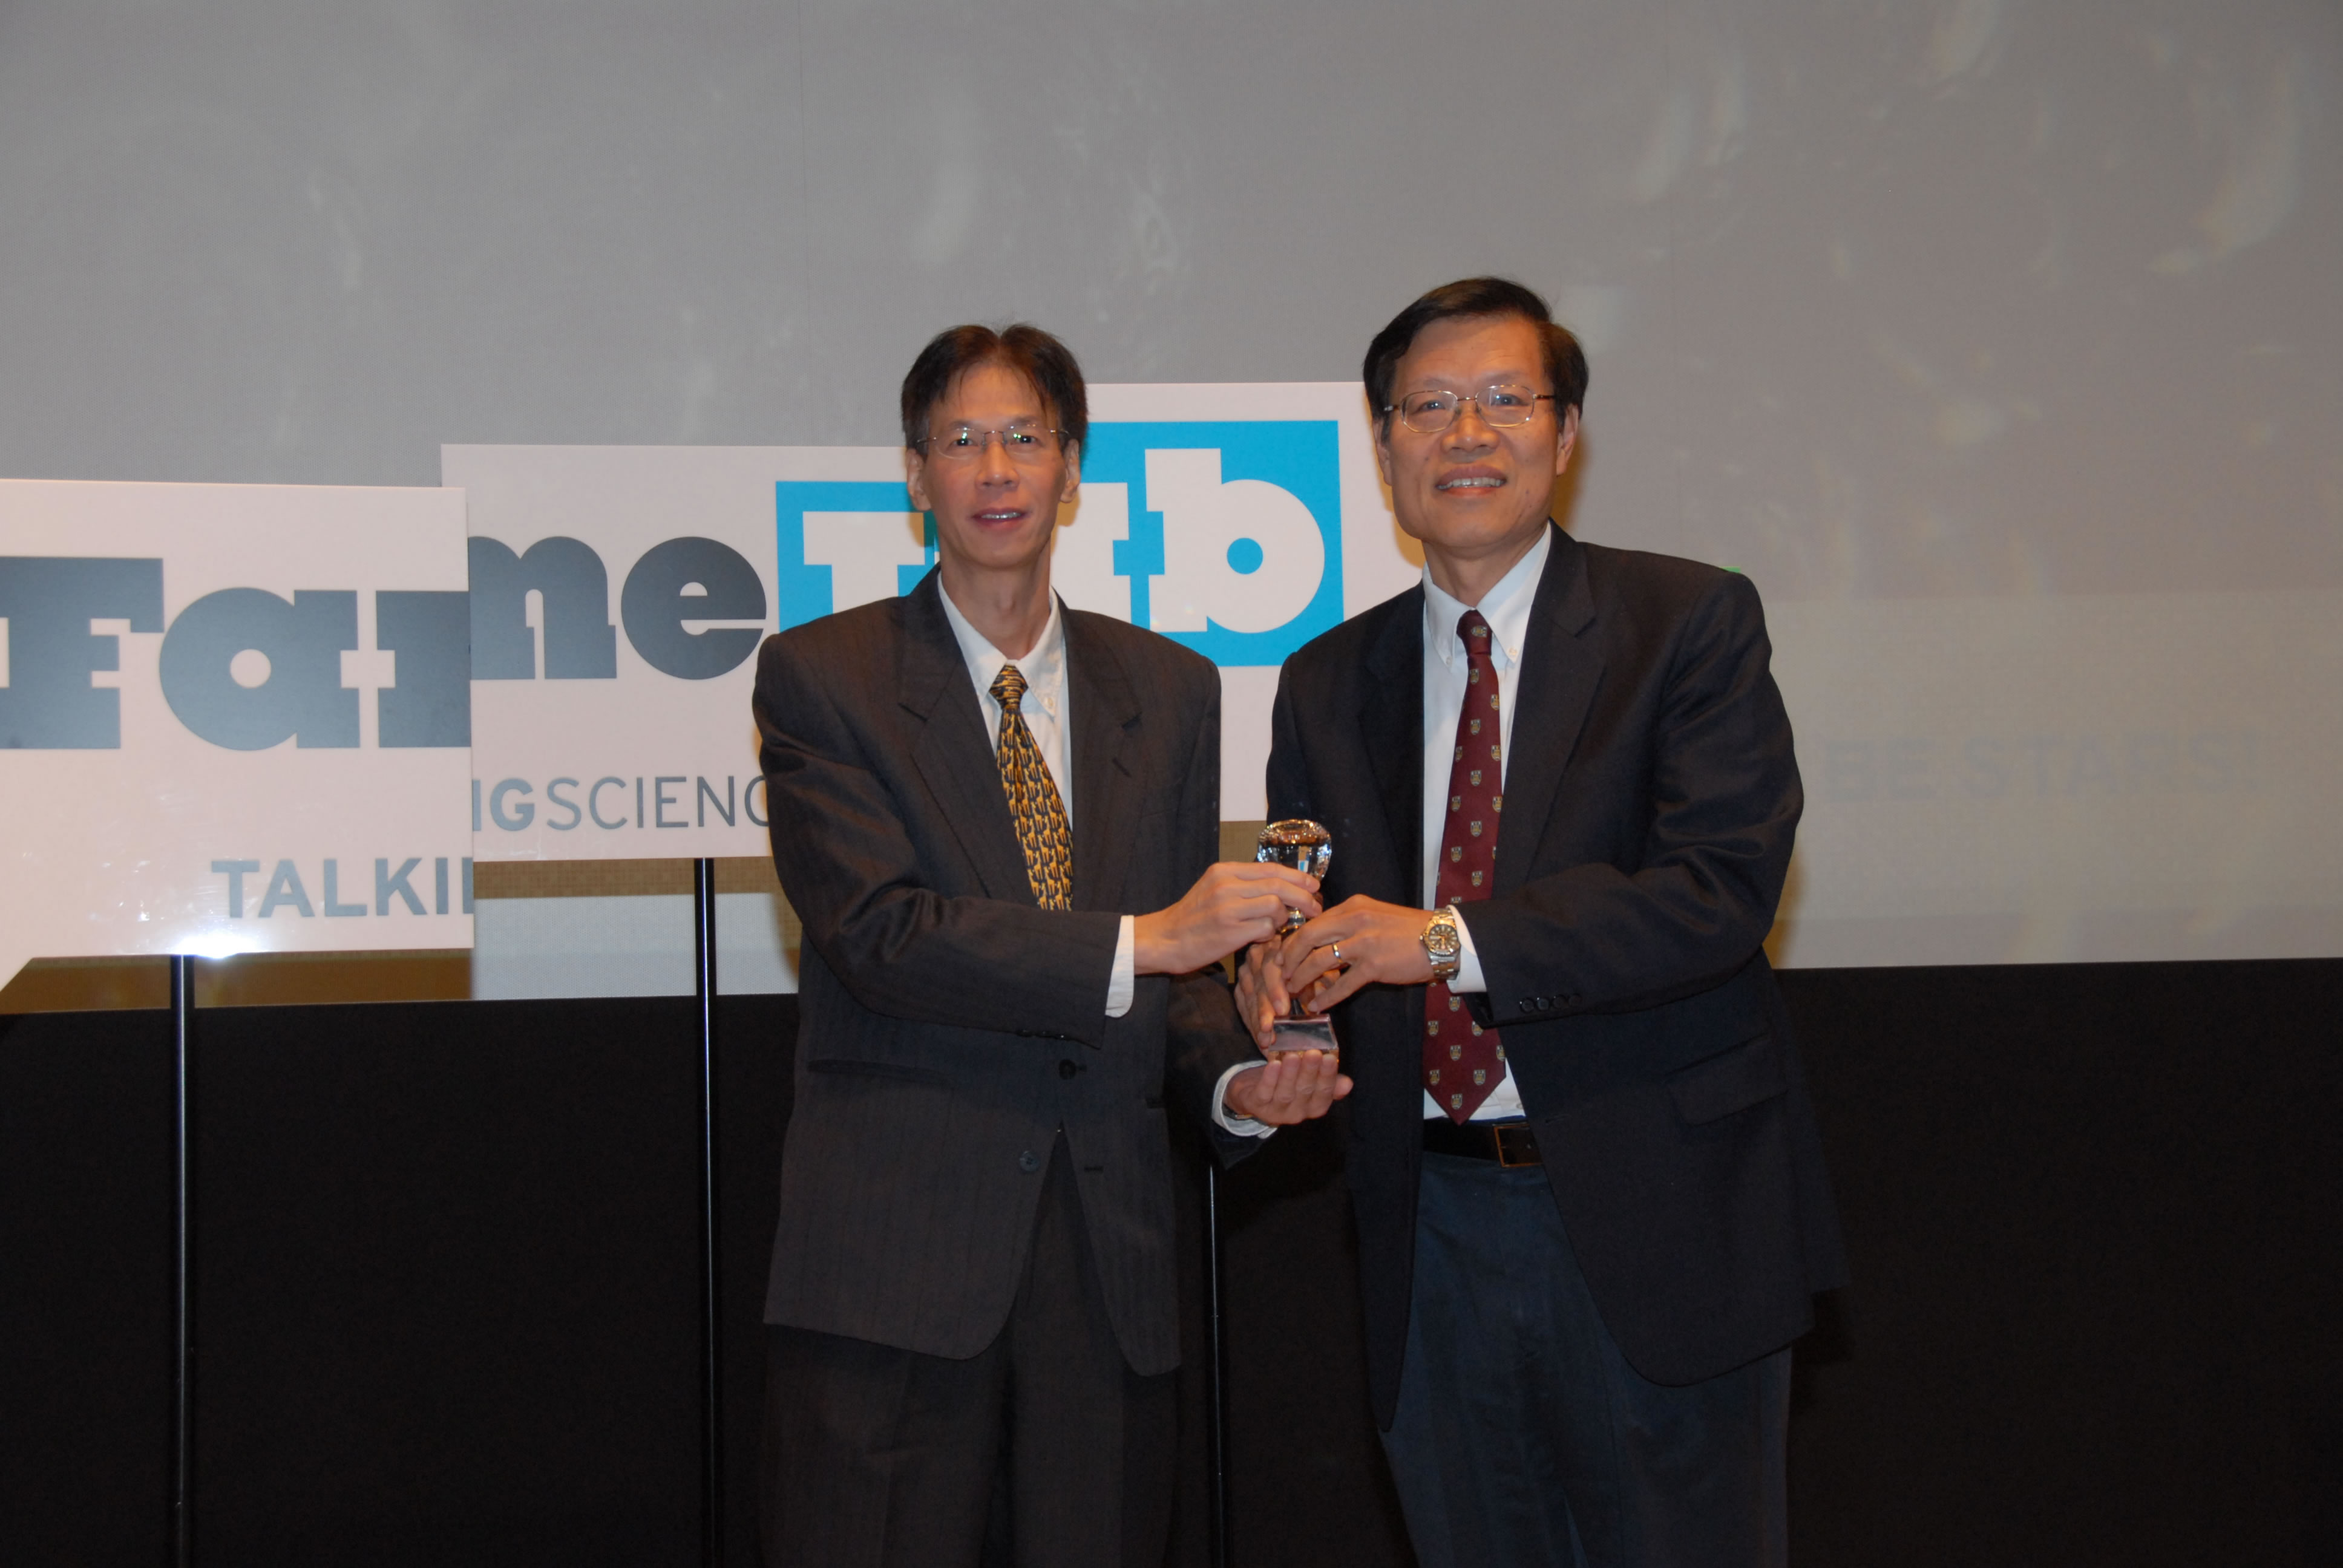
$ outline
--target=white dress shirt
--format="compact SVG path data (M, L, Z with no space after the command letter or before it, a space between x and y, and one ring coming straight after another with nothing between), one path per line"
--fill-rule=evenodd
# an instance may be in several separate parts
M1071 716L1061 606L1053 593L1048 620L1032 650L1014 660L1002 654L962 615L947 590L939 595L977 694L988 734L997 749L1002 709L990 689L1005 664L1016 667L1027 684L1019 708L1059 794L1071 837L1074 818L1073 772L1071 764ZM1135 996L1135 916L1122 915L1104 1010L1108 1018L1126 1016Z
M1470 662L1455 628L1467 608L1477 608L1491 628L1491 657L1498 676L1500 698L1500 786L1511 764L1522 656L1536 590L1551 550L1551 534L1542 529L1535 544L1473 607L1467 607L1436 586L1427 568L1423 577L1423 768L1421 885L1424 907L1434 908L1456 730L1468 683ZM1524 1113L1517 1085L1502 1060L1500 1081L1473 1115L1473 1121L1518 1118ZM1459 920L1462 941L1458 972L1447 984L1453 994L1485 992L1487 986L1468 926ZM1444 1118L1448 1113L1427 1091L1424 1097L1425 1118Z

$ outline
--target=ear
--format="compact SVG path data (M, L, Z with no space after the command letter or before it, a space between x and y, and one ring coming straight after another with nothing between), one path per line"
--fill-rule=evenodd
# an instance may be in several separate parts
M1081 453L1079 444L1069 441L1065 449L1066 466L1065 477L1059 498L1061 504L1071 502L1079 490L1081 480L1080 464Z
M914 507L923 512L933 511L933 506L927 490L925 459L916 448L907 447L904 450L907 479L907 487Z
M1383 414L1378 420L1374 443L1376 462L1383 483L1388 487L1393 485L1393 457L1390 447L1390 430L1393 416Z
M1575 407L1566 410L1558 433L1555 467L1557 476L1566 472L1574 452L1574 446L1579 428L1579 411Z

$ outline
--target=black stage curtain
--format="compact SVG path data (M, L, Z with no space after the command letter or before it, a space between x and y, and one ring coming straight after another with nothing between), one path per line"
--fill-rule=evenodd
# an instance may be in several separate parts
M2343 962L1798 971L1785 976L1849 1229L1856 1276L1801 1347L1793 1437L1794 1557L1803 1565L2343 1562ZM197 1017L197 1560L230 1565L699 1562L698 1039L689 999L219 1010ZM170 1052L163 1014L123 1012L0 1018L0 1552L9 1562L154 1565L165 1560L170 1395ZM1223 1184L1236 1563L1408 1563L1361 1389L1353 1266L1336 1137L1319 1128L1284 1134ZM756 1326L789 1095L789 998L734 998L719 1010L729 1563L754 1563L751 1477L761 1363ZM1192 1155L1189 1440L1175 1563L1205 1563L1201 1171Z

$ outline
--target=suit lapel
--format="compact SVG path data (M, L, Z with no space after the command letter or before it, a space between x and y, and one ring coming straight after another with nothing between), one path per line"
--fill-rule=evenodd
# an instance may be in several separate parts
M1136 824L1126 819L1134 800L1133 767L1141 706L1129 677L1105 640L1092 633L1081 613L1061 607L1065 636L1073 779L1074 908L1081 910L1115 910L1121 906L1128 860L1114 846L1127 841Z
M1362 890L1413 906L1423 896L1415 882L1420 876L1424 750L1423 696L1423 591L1420 586L1389 603L1383 623L1367 643L1358 718L1363 742L1378 787L1390 835L1390 849L1397 862L1397 886ZM1338 861L1346 848L1339 841L1333 846Z
M1535 594L1524 649L1505 779L1503 828L1500 830L1495 875L1496 891L1503 893L1526 881L1561 781L1597 689L1605 661L1582 636L1595 617L1584 552L1570 536L1554 528L1552 549Z
M924 723L913 745L913 761L990 899L1036 902L994 756L967 668L941 606L940 575L932 571L900 604L902 639L899 701Z

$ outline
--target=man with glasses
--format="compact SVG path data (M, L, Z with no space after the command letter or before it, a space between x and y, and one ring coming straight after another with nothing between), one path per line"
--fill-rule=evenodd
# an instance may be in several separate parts
M1779 900L1803 797L1755 589L1739 575L1684 560L1578 543L1549 520L1552 495L1575 448L1587 369L1577 344L1534 292L1503 279L1472 278L1425 294L1375 337L1363 370L1399 526L1423 547L1423 583L1295 652L1281 673L1267 786L1271 813L1339 825L1324 914L1246 956L1239 1000L1262 1040L1291 991L1329 1009L1356 1088L1348 1121L1373 1402L1419 1561L1425 1564L1714 1568L1786 1562L1783 1475L1791 1342L1809 1326L1812 1292L1841 1282L1840 1241L1797 1059L1762 947Z
M921 351L900 390L910 494L935 525L940 562L909 596L844 611L767 640L754 693L779 878L804 928L795 1086L769 1285L764 1518L769 1564L1161 1564L1171 1515L1179 1334L1166 1088L1232 1158L1272 1126L1321 1115L1350 1085L1315 1051L1263 1065L1238 1017L1217 960L1280 927L1290 906L1316 914L1315 880L1278 866L1217 864L1220 684L1211 663L1154 634L1064 607L1049 587L1058 508L1075 498L1088 414L1080 367L1054 337L1022 326L947 330Z

